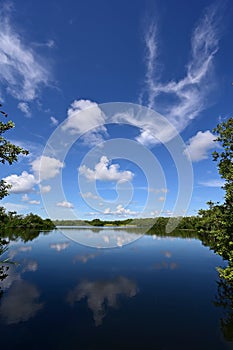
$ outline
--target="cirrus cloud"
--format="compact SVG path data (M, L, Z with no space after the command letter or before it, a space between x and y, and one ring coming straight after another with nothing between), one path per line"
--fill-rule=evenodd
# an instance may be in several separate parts
M176 81L172 80L167 82L162 82L160 76L161 76L160 65L158 62L159 37L156 23L152 22L148 27L146 31L145 38L146 53L145 60L146 65L145 84L143 91L140 97L140 102L152 109L154 108L167 118L168 121L175 127L178 132L182 132L190 123L194 119L208 106L208 101L207 97L213 87L214 76L213 73L213 67L214 59L219 47L220 32L219 27L222 13L219 2L211 5L204 10L200 19L194 28L191 38L191 48L190 59L187 63L184 75L180 80ZM145 145L152 145L159 142L151 135L156 135L157 129L154 121L152 120L144 125L139 125L141 132L137 139L141 143ZM174 137L172 129L167 128L164 132L163 137L165 142Z
M50 82L50 74L45 62L43 64L41 58L39 58L35 51L26 43L19 31L12 25L10 17L12 6L2 6L0 14L1 27L0 38L0 81L2 88L18 100L31 101L35 99L38 95L38 92L41 86L48 86ZM21 103L21 111L23 109L27 112L27 105Z

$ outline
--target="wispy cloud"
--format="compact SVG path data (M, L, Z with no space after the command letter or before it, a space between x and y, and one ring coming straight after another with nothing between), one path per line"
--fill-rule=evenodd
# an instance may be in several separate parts
M27 117L31 117L31 113L30 108L28 104L29 103L24 102L20 102L18 105L18 109L22 111L25 115Z
M58 121L54 116L51 116L50 119L52 127L53 126L57 126L59 122Z
M177 130L178 132L182 132L189 123L201 113L207 106L206 97L210 91L213 85L213 59L218 50L219 36L219 19L221 16L221 12L217 5L215 4L206 8L201 18L194 29L191 39L191 57L186 67L185 75L181 80L162 83L159 78L160 73L156 64L158 43L158 39L156 26L153 22L149 27L145 35L146 55L146 64L145 91L142 102L150 108L154 108L165 116ZM146 143L149 138L149 143L153 143L150 132L150 125L142 129L142 136L139 141ZM167 97L167 101L166 105L162 102L161 98Z
M219 180L213 179L211 180L203 181L199 181L199 184L203 186L210 187L220 187L224 186L224 182L223 180Z
M4 202L6 203L3 203L3 205L7 211L18 211L16 212L21 213L27 209L28 209L28 206L20 204L8 202Z
M23 39L18 29L14 27L11 21L11 16L12 6L2 6L0 9L0 20L1 24L0 39L0 78L1 88L6 91L18 100L31 101L37 97L40 87L49 85L50 78L50 74L45 62L42 64L42 59L38 57L36 53Z

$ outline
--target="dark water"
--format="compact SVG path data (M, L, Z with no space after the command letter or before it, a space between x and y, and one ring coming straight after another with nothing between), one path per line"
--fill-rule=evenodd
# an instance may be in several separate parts
M12 242L5 256L18 263L18 265L9 265L8 276L1 282L3 293L0 302L0 345L2 349L163 349L233 349L232 343L224 334L224 320L228 317L223 308L216 305L216 299L222 298L218 293L218 277L216 266L224 266L222 259L205 247L196 239L168 238L153 236L146 236L128 245L112 249L100 249L85 247L70 240L56 230L46 235L42 234L33 240L26 243L20 240Z

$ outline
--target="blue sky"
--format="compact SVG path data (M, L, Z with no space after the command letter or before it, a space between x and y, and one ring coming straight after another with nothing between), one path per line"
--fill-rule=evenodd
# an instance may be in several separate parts
M231 74L233 58L232 39L233 25L231 20L233 13L233 4L229 1L133 1L45 1L35 2L25 0L18 2L0 1L0 95L4 108L17 126L6 135L11 141L24 147L31 152L27 157L20 156L18 162L11 166L5 165L1 167L1 177L12 185L11 192L1 203L8 210L15 210L23 214L33 212L45 217L91 219L97 217L105 219L165 215L194 215L201 208L205 208L208 200L221 201L223 197L222 182L210 154L217 147L212 130L219 122L231 116L233 91ZM144 106L139 114L134 114L138 108L131 104Z

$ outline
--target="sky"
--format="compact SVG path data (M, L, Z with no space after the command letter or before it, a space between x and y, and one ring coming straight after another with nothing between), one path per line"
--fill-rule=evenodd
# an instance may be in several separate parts
M232 72L233 52L232 43L233 21L233 5L231 1L206 1L162 0L153 1L65 0L24 1L0 1L0 97L4 109L15 124L15 128L4 135L13 143L21 146L31 153L27 156L19 156L17 164L0 166L1 178L11 185L10 194L0 202L9 211L16 211L21 214L33 213L54 219L80 219L91 220L98 217L107 220L144 217L187 215L196 215L201 208L206 208L206 201L223 201L224 191L220 188L223 184L210 153L221 148L214 140L213 127L232 116Z

